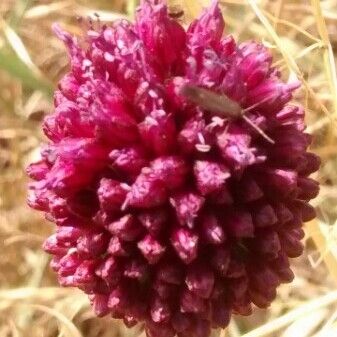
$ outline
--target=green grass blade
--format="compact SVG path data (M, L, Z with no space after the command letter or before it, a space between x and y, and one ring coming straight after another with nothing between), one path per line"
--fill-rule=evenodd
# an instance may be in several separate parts
M53 89L53 85L46 80L41 78L34 73L31 69L18 58L18 56L12 53L6 52L4 50L0 50L0 69L7 71L11 75L21 81L24 86L32 89L39 90L43 92L48 96L52 96Z

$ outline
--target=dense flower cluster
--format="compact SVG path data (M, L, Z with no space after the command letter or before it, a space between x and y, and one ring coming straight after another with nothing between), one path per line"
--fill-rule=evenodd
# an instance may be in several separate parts
M232 314L250 315L253 304L262 308L267 307L275 297L277 285L293 280L288 259L302 254L302 223L313 218L316 214L308 202L318 194L318 184L307 176L318 169L319 161L314 154L306 152L311 138L305 132L303 108L288 103L298 84L281 82L279 71L271 66L272 58L264 46L254 42L236 44L231 36L223 36L224 22L216 2L185 30L169 16L163 3L144 1L138 11L135 24L123 20L115 22L110 26L89 27L85 38L78 40L56 26L54 30L67 46L71 59L71 70L61 81L55 95L55 112L45 118L43 129L50 141L41 149L41 160L28 168L28 175L36 181L30 184L28 201L30 206L44 212L49 220L56 223L57 231L45 241L44 249L53 256L51 266L57 273L61 285L78 287L88 294L96 314L100 316L109 314L124 321L128 327L142 321L149 337L207 337L212 328L226 327ZM246 119L232 116L231 111L212 111L212 102L206 99L196 104L198 98L182 94L188 86L217 94L240 107Z

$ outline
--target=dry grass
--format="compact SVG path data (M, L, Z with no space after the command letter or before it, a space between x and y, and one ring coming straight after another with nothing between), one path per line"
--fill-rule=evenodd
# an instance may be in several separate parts
M42 240L53 229L37 213L29 210L25 204L26 178L22 169L35 156L41 137L39 128L42 117L52 109L50 96L52 88L67 66L67 60L61 43L51 34L50 27L52 21L59 21L70 31L77 33L76 15L84 16L98 12L103 20L109 21L132 12L137 1L113 0L0 0L0 239L1 250L0 269L0 337L19 336L50 337L54 336L87 337L139 336L139 329L127 330L120 324L107 318L98 319L93 316L85 296L76 290L59 288L48 266L48 258L40 248ZM302 90L297 93L295 99L306 105L308 130L315 135L312 149L322 157L323 164L317 176L322 185L321 193L314 202L319 214L318 220L307 224L306 254L293 262L296 278L294 282L279 289L278 298L267 311L256 310L252 317L244 318L235 317L227 330L221 332L221 336L240 337L278 336L283 337L332 337L337 336L337 195L337 85L335 64L337 51L337 0L222 0L228 31L241 40L250 38L261 40L274 51L276 64L283 70L285 78L297 76L303 83ZM185 9L185 20L191 20L208 0L170 0L170 6Z

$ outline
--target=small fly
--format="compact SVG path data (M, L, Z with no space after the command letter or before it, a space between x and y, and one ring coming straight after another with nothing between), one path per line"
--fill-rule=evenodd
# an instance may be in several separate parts
M173 18L174 19L178 19L182 18L184 14L184 10L179 6L171 6L168 13L169 17Z

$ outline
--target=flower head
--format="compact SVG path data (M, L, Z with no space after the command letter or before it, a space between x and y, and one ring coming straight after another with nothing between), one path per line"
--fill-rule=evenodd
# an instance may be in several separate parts
M255 42L236 43L232 37L223 35L224 22L216 0L186 31L168 15L166 5L157 1L144 1L137 12L135 24L122 20L95 29L91 27L80 41L55 26L55 32L68 48L72 67L61 81L55 95L55 112L45 118L43 129L49 141L41 151L41 160L29 166L28 173L35 182L30 184L28 202L30 206L44 212L57 226L56 232L45 241L44 249L53 256L51 266L57 273L61 285L78 287L88 294L97 316L109 315L123 320L128 327L142 321L149 337L193 336L208 337L212 328L225 327L229 322L232 313L248 315L253 306L267 307L275 297L277 285L293 280L288 259L302 254L303 222L314 218L315 212L307 202L318 194L318 183L307 176L318 169L319 159L307 150L311 137L304 132L304 114L301 107L289 103L298 84L281 82L279 71L272 67L272 54L262 45Z

